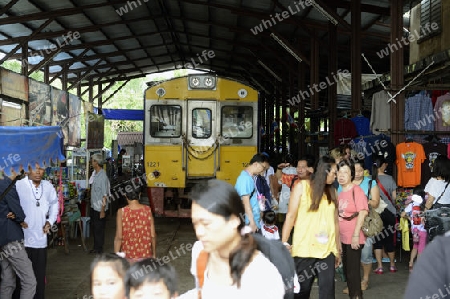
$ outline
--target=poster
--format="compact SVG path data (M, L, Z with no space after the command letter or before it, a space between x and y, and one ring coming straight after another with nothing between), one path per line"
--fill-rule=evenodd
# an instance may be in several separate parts
M68 93L59 89L52 87L51 91L52 109L52 126L61 126L64 136L64 145L67 145L69 136L68 131L69 112Z
M1 81L0 92L1 94L12 98L28 101L28 95L29 91L28 84L28 78L22 75L5 69L1 69L0 76L1 74Z
M79 98L75 95L69 93L69 117L68 126L69 126L68 130L69 136L68 141L68 145L72 146L79 147L81 143L81 116L80 118L81 110L81 102Z
M29 79L29 117L31 126L41 125L45 125L50 126L52 122L52 112L51 97L50 86L44 83Z
M99 149L103 148L104 136L104 116L88 112L87 114L88 116L87 120L88 122L88 129L87 148L90 149Z

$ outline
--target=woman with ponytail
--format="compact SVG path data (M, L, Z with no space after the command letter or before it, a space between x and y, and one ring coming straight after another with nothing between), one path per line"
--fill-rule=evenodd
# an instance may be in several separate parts
M341 243L339 237L339 228L336 190L332 185L336 177L337 167L333 158L325 156L319 159L310 180L302 180L293 187L290 198L288 211L282 232L282 240L286 247L291 250L300 284L300 294L294 298L309 298L315 277L317 277L319 286L319 299L325 298L330 299L335 298L335 268L340 264L341 250ZM292 247L287 242L290 236L292 229L294 229Z
M376 181L379 188L381 201L379 206L376 210L380 215L383 222L383 231L377 236L373 238L375 242L373 246L377 263L377 269L383 269L382 264L383 248L386 251L390 261L390 272L396 272L397 270L395 263L395 246L394 242L396 218L396 214L397 214L395 206L396 192L397 186L391 175L384 174L388 164L383 156L375 156L373 160L373 173L377 173Z
M192 257L191 272L195 278L198 297L203 299L224 298L247 298L270 299L282 299L285 293L285 287L281 276L277 269L257 248L257 243L250 233L250 227L245 227L245 211L241 198L232 185L220 180L209 180L196 185L191 193L192 203L192 221L198 240L192 247Z

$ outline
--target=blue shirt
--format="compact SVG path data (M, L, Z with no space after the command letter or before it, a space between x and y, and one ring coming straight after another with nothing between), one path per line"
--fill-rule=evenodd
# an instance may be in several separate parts
M256 225L260 230L260 215L261 211L257 199L257 193L255 189L255 183L252 176L246 171L244 169L239 176L236 181L235 188L241 198L246 195L248 196L252 195L250 199L250 205L252 210L253 216ZM246 214L245 219L246 224L249 224L248 216Z

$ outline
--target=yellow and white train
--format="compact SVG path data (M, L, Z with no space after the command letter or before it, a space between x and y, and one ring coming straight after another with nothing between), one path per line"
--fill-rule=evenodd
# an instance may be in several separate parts
M258 135L257 125L258 105L258 92L249 86L233 80L209 74L196 74L156 83L148 88L145 92L144 104L145 118L144 126L145 168L149 198L154 214L175 217L190 217L190 201L187 196L190 186L200 180L216 178L234 184L237 177L257 151Z

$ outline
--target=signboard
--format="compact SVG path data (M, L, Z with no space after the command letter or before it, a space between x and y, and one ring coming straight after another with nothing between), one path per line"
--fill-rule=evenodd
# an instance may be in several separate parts
M52 122L52 110L51 97L50 86L44 83L29 79L29 118L31 125L45 125L50 126Z
M28 95L29 91L28 84L28 78L22 75L2 68L0 71L1 81L0 93L3 95L8 96L12 98L28 101Z
M90 149L100 149L104 147L103 142L104 144L104 119L103 115L100 115L88 112L88 114L87 112L88 117L86 121L88 122L88 127L87 148Z
M81 110L81 102L79 98L75 95L69 93L69 132L68 145L78 147L81 145L81 116L80 118Z

